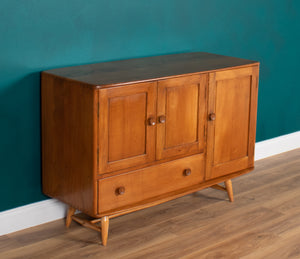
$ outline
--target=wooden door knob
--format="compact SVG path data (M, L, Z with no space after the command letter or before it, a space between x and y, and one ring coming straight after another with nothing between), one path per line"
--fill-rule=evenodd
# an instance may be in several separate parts
M161 123L165 123L166 119L166 116L163 115L159 117L159 122Z
M151 126L155 126L156 124L156 120L152 117L151 116L148 120L148 124Z
M185 169L183 173L185 177L186 176L189 176L191 173L191 169Z
M209 119L210 121L214 121L216 118L216 114L215 113L211 113L210 115L209 113Z
M121 186L123 187L118 187L115 192L116 192L116 195L123 195L125 192L125 187Z

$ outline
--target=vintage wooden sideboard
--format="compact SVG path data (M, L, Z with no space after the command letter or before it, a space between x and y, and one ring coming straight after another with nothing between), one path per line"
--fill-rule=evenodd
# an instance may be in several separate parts
M231 202L233 198L231 179L254 169L254 152L256 125L259 62L201 52L197 52L118 61L62 68L42 72L41 84L42 126L42 155L43 191L46 195L59 199L70 206L67 214L66 225L70 225L72 219L86 226L101 232L103 246L107 243L109 219L114 217L158 204L209 187L227 191ZM74 214L76 209L94 218L89 221ZM218 184L225 181L225 187Z

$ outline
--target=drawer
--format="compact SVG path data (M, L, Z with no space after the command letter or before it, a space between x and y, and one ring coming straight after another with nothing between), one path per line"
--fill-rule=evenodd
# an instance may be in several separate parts
M155 197L159 200L159 195L164 194L197 184L204 180L204 158L203 154L200 154L153 166L123 174L102 179L98 181L98 213L120 208L127 205L142 202L147 199Z

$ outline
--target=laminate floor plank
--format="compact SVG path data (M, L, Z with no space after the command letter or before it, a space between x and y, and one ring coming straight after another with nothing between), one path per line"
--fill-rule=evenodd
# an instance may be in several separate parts
M69 229L68 229L64 227L65 221L61 219L62 220L58 220L45 224L41 225L37 227L29 228L22 231L16 232L9 235L9 237L19 242L23 246L47 239L57 236L59 236L69 232ZM79 228L78 224L75 228Z
M227 193L209 188L157 206L112 219L110 223L109 236L107 247L100 246L100 236L98 232L84 228L73 221L69 229L65 228L63 219L0 237L0 258L73 258L131 258L222 258L227 259L241 258L249 259L270 258L274 259L295 258L300 259L300 149L298 149L255 162L255 171L243 176L233 179L234 203L229 203Z
M281 238L277 240L273 243L265 247L260 248L262 249L253 250L252 253L244 257L241 258L246 259L255 259L259 258L272 259L277 258L292 259L296 259L300 258L300 238L299 240L300 227L298 223L298 227L296 227L287 231L285 235L281 236Z
M298 210L296 213L288 215L283 214L279 217L275 217L268 221L262 223L264 224L258 224L245 229L235 236L233 235L220 242L215 242L208 246L184 257L185 259L190 258L260 258L266 258L263 256L252 256L253 251L258 251L263 250L267 247L274 249L274 244L282 242L284 236L290 237L291 230L296 235L298 235L298 240L299 242L300 224L300 214ZM281 259L286 257L277 257Z
M9 251L14 249L19 246L21 246L21 244L16 240L12 238L5 235L4 236L0 236L0 251Z

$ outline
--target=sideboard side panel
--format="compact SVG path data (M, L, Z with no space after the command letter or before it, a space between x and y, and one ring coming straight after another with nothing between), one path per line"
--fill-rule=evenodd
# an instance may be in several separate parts
M97 147L95 139L97 127L95 120L97 111L97 99L95 95L95 90L89 88L84 84L57 77L46 73L42 73L42 84L41 88L42 106L42 142L43 192L50 197L56 198L66 203L91 215L94 215L96 211L96 205L93 201L96 194L95 183L96 157Z

